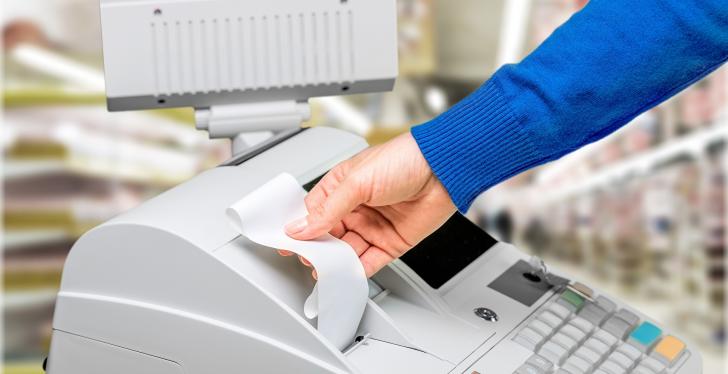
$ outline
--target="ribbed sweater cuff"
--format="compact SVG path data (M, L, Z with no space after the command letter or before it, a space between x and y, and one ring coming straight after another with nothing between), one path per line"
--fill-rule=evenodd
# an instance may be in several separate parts
M412 128L411 132L432 169L449 193L452 200L461 212L466 212L477 196L494 185L539 163L540 158L528 135L522 129L517 117L505 99L494 76L475 92L443 114L429 122Z

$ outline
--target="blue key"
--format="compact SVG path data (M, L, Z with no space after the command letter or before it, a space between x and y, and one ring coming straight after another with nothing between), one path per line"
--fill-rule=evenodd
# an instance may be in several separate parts
M629 339L646 347L651 347L660 337L662 333L661 329L653 324L648 322L644 322L632 332Z

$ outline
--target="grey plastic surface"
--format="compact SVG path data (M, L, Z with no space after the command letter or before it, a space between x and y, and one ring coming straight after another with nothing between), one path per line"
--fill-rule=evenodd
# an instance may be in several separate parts
M347 356L353 366L363 372L383 374L401 374L406 373L429 374L439 374L449 372L453 367L453 365L432 355L422 351L374 339L368 339L356 346Z
M501 275L487 286L527 306L531 306L543 296L547 292L551 289L551 285L538 277L538 281L528 279L523 275L531 273L532 269L530 265L525 261L519 261L501 274Z
M75 335L59 331L54 331L52 339L54 346L54 359L48 361L47 368L47 373L100 374L126 374L130 373L141 374L184 374L183 369L178 363L168 360Z
M136 110L149 108L191 107L200 108L230 104L291 100L303 101L313 97L390 91L398 72L397 55L397 24L396 3L392 0L346 1L311 0L304 2L296 0L243 1L235 0L166 0L154 4L138 0L100 0L100 7L106 92L109 110Z

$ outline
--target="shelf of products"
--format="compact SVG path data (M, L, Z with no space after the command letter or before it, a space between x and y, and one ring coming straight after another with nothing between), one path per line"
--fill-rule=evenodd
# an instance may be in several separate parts
M30 351L26 347L36 347L40 348L47 347L51 320L47 317L52 315L57 289L39 289L31 291L5 293L3 307L5 321L12 321L12 323L5 323L4 340L5 358L20 361L25 360L29 357L35 358L39 356L38 352ZM36 361L36 370L40 369L40 361Z
M558 199L564 199L602 186L612 181L623 179L635 175L640 175L648 173L656 167L673 159L680 156L693 157L699 157L706 147L712 144L728 141L728 121L722 121L690 134L673 140L654 148L617 162L595 173L566 182L559 179L556 184L565 185L549 198ZM549 181L539 183L541 188L549 186Z

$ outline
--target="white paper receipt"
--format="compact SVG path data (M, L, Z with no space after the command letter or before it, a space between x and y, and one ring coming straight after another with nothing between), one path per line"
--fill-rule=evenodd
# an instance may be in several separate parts
M284 226L295 219L306 216L307 212L304 202L306 191L302 188L294 177L288 174L280 174L227 209L227 215L235 229L250 240L261 245L274 249L286 249L308 259L317 271L318 281L304 305L304 314L311 319L318 317L317 324L318 331L341 350L352 342L365 308L368 297L368 285L364 270L354 250L346 243L328 234L313 241L301 241L290 238L284 231Z

